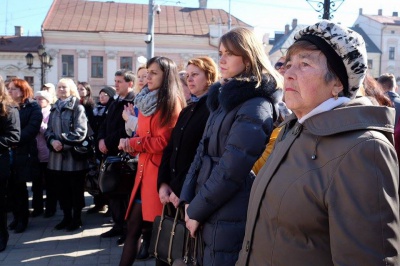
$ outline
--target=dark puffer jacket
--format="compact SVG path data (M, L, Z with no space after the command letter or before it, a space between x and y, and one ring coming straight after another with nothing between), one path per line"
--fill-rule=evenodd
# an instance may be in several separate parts
M190 204L187 210L189 217L200 222L205 246L203 264L209 266L234 265L238 257L244 235L247 208L251 187L255 176L251 169L253 165L262 153L273 129L273 124L276 114L274 110L276 85L272 78L264 77L261 86L255 89L256 81L241 81L233 79L223 85L217 83L211 86L207 103L210 110L210 116L208 120L194 160L190 168L181 193L181 200Z

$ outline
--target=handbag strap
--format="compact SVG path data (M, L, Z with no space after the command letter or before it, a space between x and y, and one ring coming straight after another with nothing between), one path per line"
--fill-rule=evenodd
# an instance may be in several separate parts
M161 215L159 224L158 229L156 241L155 246L156 247L154 253L155 258L158 259L158 254L157 249L159 241L161 231L162 227L162 224L165 218L165 213L167 206L166 206L167 204L163 206L162 215Z
M173 261L172 260L172 251L173 241L175 236L175 232L176 226L178 222L179 217L182 217L181 212L182 214L182 210L183 206L182 208L181 206L177 208L176 211L174 219L173 226L171 231L170 242L169 240L168 256L167 260L169 264L170 265L171 265ZM166 205L168 205L167 203Z

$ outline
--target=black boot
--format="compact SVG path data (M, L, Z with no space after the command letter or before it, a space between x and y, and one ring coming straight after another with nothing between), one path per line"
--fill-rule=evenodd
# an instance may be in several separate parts
M7 214L5 209L0 207L0 252L4 251L7 245L7 244L9 237L8 231L7 228Z
M8 229L11 230L13 230L17 227L18 221L14 218L12 222L8 225Z
M150 244L151 234L151 230L145 229L145 231L143 231L142 237L142 241L139 252L138 253L136 257L137 260L146 260L150 258L150 255L148 251Z
M71 223L66 227L66 231L74 231L78 229L82 226L81 215L81 209L74 209L73 216Z
M69 226L72 220L72 211L65 208L63 210L64 216L63 220L59 223L56 225L54 229L59 230L61 230L67 228L67 226Z

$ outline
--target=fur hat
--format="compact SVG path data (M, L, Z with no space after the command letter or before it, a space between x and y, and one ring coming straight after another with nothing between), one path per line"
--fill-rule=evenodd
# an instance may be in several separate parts
M105 87L104 87L100 90L99 95L102 91L103 92L109 95L111 99L112 98L115 96L116 92L116 90L112 87L107 86Z
M50 103L54 102L52 101L53 99L51 98L53 98L49 92L45 91L38 91L36 92L35 93L35 98L38 97L42 97L48 101Z
M327 61L331 68L339 78L342 83L344 88L343 92L345 97L352 98L356 97L356 93L363 81L367 70L367 55L365 42L361 35L354 31L339 24L334 23L328 20L323 20L315 24L307 27L297 32L294 38L297 41L304 40L312 43L317 46L326 57Z

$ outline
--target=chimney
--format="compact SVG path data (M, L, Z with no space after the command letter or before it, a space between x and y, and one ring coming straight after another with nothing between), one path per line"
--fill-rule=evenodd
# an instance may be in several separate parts
M378 15L381 16L382 16L382 9L378 9Z
M359 15L362 15L363 13L363 9L361 8L359 8Z
M295 29L297 26L297 19L293 19L292 22L292 29Z
M15 26L15 36L19 36L19 37L23 36L23 27L21 26Z
M199 0L199 8L207 8L207 0Z
M398 17L398 12L393 12L393 17Z
M285 27L285 34L284 32L285 35L289 33L289 24L286 24Z

